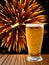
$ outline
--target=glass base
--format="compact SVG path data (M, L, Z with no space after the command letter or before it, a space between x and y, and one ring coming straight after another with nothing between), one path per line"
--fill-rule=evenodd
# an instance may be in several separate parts
M27 59L27 61L33 61L37 62L38 61L42 61L44 59L40 56L36 57L28 56Z

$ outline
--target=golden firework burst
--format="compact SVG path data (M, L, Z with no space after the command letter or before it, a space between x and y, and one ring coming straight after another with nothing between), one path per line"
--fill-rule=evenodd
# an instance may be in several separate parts
M2 39L2 43L0 47L2 47L3 46L8 48L8 51L12 50L11 49L12 47L14 51L16 47L16 51L21 51L21 49L25 49L26 40L25 36L25 32L24 29L25 29L23 25L23 24L30 23L40 23L38 22L42 23L40 22L45 22L45 15L41 14L45 11L42 9L42 5L41 7L40 4L35 0L12 0L12 2L8 2L8 0L5 0L5 6L4 6L0 4L0 39Z

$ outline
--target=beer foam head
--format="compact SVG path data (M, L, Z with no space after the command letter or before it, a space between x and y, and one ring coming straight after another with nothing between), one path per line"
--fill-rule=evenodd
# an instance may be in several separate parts
M41 23L37 23L39 24L26 24L26 27L43 27L45 25Z

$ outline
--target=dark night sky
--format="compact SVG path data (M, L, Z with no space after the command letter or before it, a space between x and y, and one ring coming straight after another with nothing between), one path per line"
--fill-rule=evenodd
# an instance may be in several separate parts
M46 14L48 18L47 17L48 24L49 22L49 8L48 3L49 5L48 0L36 0L39 1L40 4L44 7L45 11ZM43 43L43 49L41 49L45 52L43 53L49 53L49 49L48 51L49 48L49 34L47 34L48 37L45 36L47 35L45 35ZM49 33L49 23L46 28L45 26L45 28L48 32ZM4 4L4 0L0 0L0 2L3 6ZM8 0L10 1L12 0Z

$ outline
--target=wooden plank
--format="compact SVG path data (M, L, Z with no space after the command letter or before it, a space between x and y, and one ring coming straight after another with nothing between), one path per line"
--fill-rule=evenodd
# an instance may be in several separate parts
M49 54L44 54L42 55L43 59L44 60L39 62L27 61L27 56L29 55L23 54L24 55L20 54L14 54L16 55L13 54L9 55L11 54L7 55L3 55L3 56L2 58L1 55L2 56L1 54L0 56L1 57L0 59L0 65L49 65Z
M1 54L0 57L0 59L4 56Z
M10 64L11 65L15 65L16 59L16 55L13 55L13 58Z
M9 55L3 55L2 59L1 57L0 60L0 65L2 65L3 62L4 64L4 62L8 56Z
M8 64L8 62L11 57L9 54L6 60L2 65L4 65Z
M10 65L10 64L13 59L13 55L10 55L10 59L8 61L6 65Z

